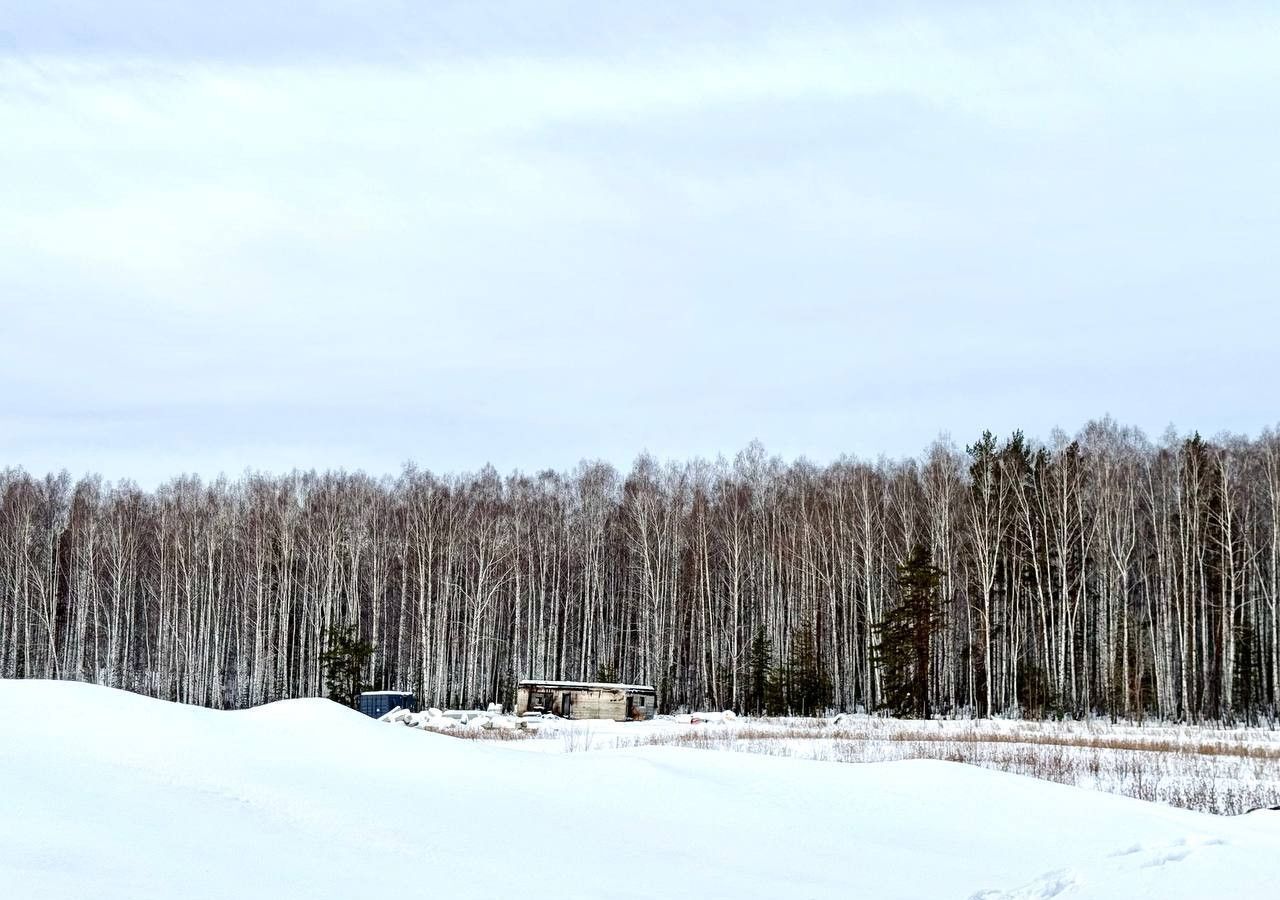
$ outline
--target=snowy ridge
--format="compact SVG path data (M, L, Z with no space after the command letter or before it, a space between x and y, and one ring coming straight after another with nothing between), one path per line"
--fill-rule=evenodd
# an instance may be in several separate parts
M287 701L244 712L220 712L157 701L85 684L2 681L0 687L0 883L14 898L415 897L809 897L814 898L1269 897L1280 883L1280 815L1265 812L1233 818L1214 817L945 762L849 765L662 747L552 755L389 726L321 700ZM562 866L562 847L573 847L572 867Z

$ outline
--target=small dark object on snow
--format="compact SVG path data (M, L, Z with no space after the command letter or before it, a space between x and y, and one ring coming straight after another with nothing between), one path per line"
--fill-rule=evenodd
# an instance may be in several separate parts
M415 696L411 693L396 691L375 691L360 693L357 700L357 707L360 712L375 718L379 718L395 708L417 713L417 704Z

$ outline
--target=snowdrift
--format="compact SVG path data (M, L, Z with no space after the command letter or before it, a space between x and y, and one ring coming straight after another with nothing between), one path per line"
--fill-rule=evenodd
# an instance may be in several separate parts
M550 756L384 724L322 700L287 701L244 712L215 712L76 683L4 681L0 691L0 895L17 898L545 897L550 898L653 897L805 898L1280 897L1280 813L1219 818L949 763L923 761L852 766L660 747Z

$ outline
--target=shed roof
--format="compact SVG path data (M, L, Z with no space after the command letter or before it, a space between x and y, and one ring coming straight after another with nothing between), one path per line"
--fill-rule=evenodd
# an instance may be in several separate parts
M543 687L555 689L613 690L618 691L643 692L656 692L652 685L641 685L614 683L562 681L534 680L520 680L519 687Z

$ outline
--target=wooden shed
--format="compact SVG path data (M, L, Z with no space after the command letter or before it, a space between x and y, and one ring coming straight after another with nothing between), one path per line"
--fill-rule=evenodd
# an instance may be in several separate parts
M525 680L519 683L516 713L520 715L533 712L551 713L569 719L607 719L622 721L652 719L656 712L656 692L652 686L608 683Z

